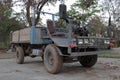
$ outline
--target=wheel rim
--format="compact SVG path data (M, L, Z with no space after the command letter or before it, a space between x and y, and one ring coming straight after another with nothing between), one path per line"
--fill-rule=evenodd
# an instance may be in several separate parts
M17 52L16 57L18 60L19 56L19 53Z
M56 46L55 46L52 44L48 45L45 49L44 54L44 63L46 70L50 73L54 74L58 73L61 69L62 65L62 61L60 56L57 50Z
M47 60L49 66L52 67L54 64L54 59L52 53L49 52L47 56L48 57Z
M16 61L18 64L19 60L19 52L17 50L16 57Z

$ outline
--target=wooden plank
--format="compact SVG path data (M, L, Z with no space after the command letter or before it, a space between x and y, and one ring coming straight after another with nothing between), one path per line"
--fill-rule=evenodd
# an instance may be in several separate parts
M12 33L12 41L10 41L14 43L15 41L15 43L19 42L19 31L16 31Z
M10 42L15 43L29 43L30 41L30 28L27 28L23 29L16 31L12 33L12 41Z
M27 42L25 41L30 42L30 28L26 28L21 30L20 31L20 37L19 42Z
M11 42L14 43L30 43L30 32L31 28L24 28L26 29L22 29L18 31L13 32L12 37L13 35L13 38ZM47 36L47 32L46 34L44 30L43 32L41 28L35 28L35 32L34 37L35 35L34 39L35 43L40 43L42 39L43 36Z

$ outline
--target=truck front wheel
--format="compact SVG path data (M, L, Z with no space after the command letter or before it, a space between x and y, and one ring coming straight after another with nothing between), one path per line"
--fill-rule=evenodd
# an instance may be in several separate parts
M61 56L60 56L58 51L57 50L55 45L53 44L48 45L45 49L44 56L44 63L46 70L50 73L55 74L59 72L60 72L62 65L62 60Z
M16 50L16 62L19 64L23 64L24 60L24 52L22 47L17 47Z
M78 61L82 64L83 67L87 67L88 68L93 66L93 64L94 66L97 61L98 56L96 55L89 55L87 56L82 56L78 57Z

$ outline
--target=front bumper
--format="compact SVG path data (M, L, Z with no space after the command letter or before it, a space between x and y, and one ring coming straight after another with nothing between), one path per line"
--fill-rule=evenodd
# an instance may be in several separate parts
M70 53L69 57L70 56L81 56L94 55L103 54L108 53L112 53L112 50L103 50L101 51L95 51L83 52L74 52Z

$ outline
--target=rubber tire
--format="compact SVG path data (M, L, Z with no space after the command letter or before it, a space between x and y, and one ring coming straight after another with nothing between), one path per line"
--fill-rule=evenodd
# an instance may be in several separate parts
M46 69L49 73L56 74L60 72L62 68L63 62L62 58L59 54L55 45L54 44L50 44L45 48L44 55L44 64ZM53 59L53 63L51 66L49 62L50 62L49 59L49 54L51 57L51 54Z
M94 66L97 61L98 56L96 55L89 55L87 56L82 56L78 57L78 60L83 67L89 68L93 66L93 64Z
M22 47L17 47L16 50L16 62L19 64L23 64L24 62L24 52Z

